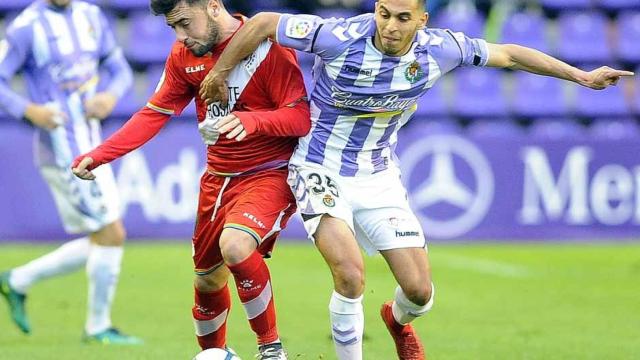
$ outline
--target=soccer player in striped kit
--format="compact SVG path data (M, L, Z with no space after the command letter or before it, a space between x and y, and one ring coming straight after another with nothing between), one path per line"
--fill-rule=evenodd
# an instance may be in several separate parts
M232 274L251 327L256 334L260 359L287 359L278 334L270 274L263 257L268 257L279 233L295 210L295 200L287 185L287 165L299 137L307 134L310 128L310 116L303 79L293 51L264 40L248 57L230 73L228 89L230 101L226 106L207 104L197 96L201 82L243 22L243 17L229 15L221 0L151 0L153 14L164 16L168 25L176 31L177 39L166 62L165 69L155 93L144 108L137 113L117 132L96 149L78 158L74 164L74 173L83 179L95 179L90 171L137 148L157 134L173 115L178 115L195 96L198 126L207 148L207 170L201 178L199 203L193 240L193 259L195 267L195 304L192 311L198 342L203 349L226 347L226 322L230 309L230 293L226 280Z
M311 95L312 131L299 144L290 162L290 185L297 199L307 232L331 269L335 286L329 305L333 338L338 358L342 360L362 359L364 268L358 242L369 254L382 253L398 283L393 300L382 305L381 315L395 342L399 359L425 359L424 349L410 322L428 312L433 304L434 292L424 236L420 225L410 208L393 152L399 130L416 111L416 100L427 92L441 76L460 66L478 66L507 67L570 80L595 89L601 89L616 83L620 77L633 74L604 67L590 72L584 72L537 51L514 45L497 45L446 30L425 28L428 18L424 0L381 0L376 3L375 14L365 14L347 19L323 19L316 16L261 13L252 18L234 38L202 85L201 96L209 101L225 101L224 81L232 67L253 50L258 43L269 37L282 45L317 55L313 71L315 87Z
M114 176L110 167L100 169L100 181L88 183L75 178L68 168L75 157L101 143L100 121L110 114L117 101L132 84L132 72L115 40L105 17L97 6L80 1L62 0L38 0L22 11L7 29L6 38L0 44L0 107L17 119L26 119L36 127L36 162L53 195L65 229L69 234L89 234L71 241L52 252L0 275L0 292L8 302L13 320L23 332L29 333L31 329L25 310L25 297L29 288L38 281L64 274L86 267L88 282L88 310L84 340L108 344L140 344L140 339L120 333L111 323L111 308L120 271L125 233L121 220L120 207ZM30 97L29 101L9 88L9 81L20 69L24 73ZM110 72L110 77L105 90L97 91L100 69Z

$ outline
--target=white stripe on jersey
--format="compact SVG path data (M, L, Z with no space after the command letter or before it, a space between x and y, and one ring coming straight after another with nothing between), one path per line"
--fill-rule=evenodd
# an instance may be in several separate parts
M346 49L342 54L335 59L328 63L325 63L325 70L329 77L336 81L340 73L345 61L348 54L349 49Z
M414 85L405 78L405 72L408 65L412 63L416 60L415 51L416 45L418 44L414 42L409 52L401 57L398 66L395 67L393 77L390 88L392 90L410 90L412 87Z
M67 121L72 121L74 138L80 152L81 153L85 153L91 150L93 146L91 142L90 133L87 120L84 115L82 99L78 93L76 92L67 97L67 105L69 109L69 113L70 119Z
M234 67L227 78L227 82L230 87L238 87L239 91L239 97L240 97L256 71L268 55L272 45L271 41L265 39L251 55ZM237 99L230 99L228 106L229 108L233 108Z
M96 34L96 29L95 25L91 24L89 20L89 15L87 10L80 7L74 7L72 15L74 30L78 37L80 48L84 51L93 51L97 50L98 44Z
M292 156L293 158L297 155L301 156L300 161L304 161L309 151L309 145L312 138L312 135L318 123L318 121L321 111L312 99L310 102L310 108L311 128L308 134L301 138L300 139L297 146L297 149Z
M72 161L74 157L71 151L71 148L67 136L67 131L65 126L59 126L49 132L51 139L56 165L61 166L67 166ZM47 105L51 106L52 102Z
M51 11L45 11L44 14L47 21L53 33L58 48L61 55L68 55L74 52L73 38L72 40L71 30L68 26L64 15L59 14Z
M40 21L42 20L35 20L33 26L33 50L34 58L36 63L36 67L40 68L50 61L51 57L51 53L49 48L49 44L47 36L43 26Z
M428 89L432 87L436 81L440 78L442 74L439 66L435 60L431 55L428 55L428 61L429 65L428 72L428 80L426 84L425 85L425 89Z
M377 148L376 144L381 138L389 125L389 123L393 116L376 116L369 133L364 144L363 149L373 149ZM373 173L375 169L371 159L371 151L359 152L358 156L356 160L358 164L358 171L355 176L364 175L368 175Z
M382 53L374 47L370 39L367 39L363 61L359 69L364 69L371 70L371 73L367 75L362 72L358 74L358 77L354 84L356 86L368 87L372 87L374 83L376 77L379 73L383 57Z
M325 155L323 163L325 165L330 164L331 167L339 170L342 163L342 154L349 140L350 135L358 119L350 116L338 115L336 121L330 136L327 140L324 153Z

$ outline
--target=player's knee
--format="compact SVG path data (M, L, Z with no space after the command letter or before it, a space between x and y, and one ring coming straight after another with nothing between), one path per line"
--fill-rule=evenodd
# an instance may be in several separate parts
M121 245L123 245L125 241L127 234L126 235L126 230L121 222L118 221L117 224L114 229L113 240L114 238L114 243Z
M217 276L213 274L209 274L205 275L196 275L194 281L194 285L197 290L203 292L212 292L223 288L226 283L227 279Z
M402 289L408 300L417 305L423 306L429 303L432 298L433 294L433 290L431 282L420 282Z
M363 264L353 263L342 263L337 265L333 266L334 281L336 289L338 292L348 297L355 298L361 295L364 290L365 281L364 268Z
M92 240L96 244L104 246L121 246L124 244L126 237L126 231L121 221L117 221L106 226L96 232L91 234Z
M256 249L257 245L255 239L246 232L229 228L225 228L221 234L219 242L222 255L226 264L232 265L240 263L250 255Z

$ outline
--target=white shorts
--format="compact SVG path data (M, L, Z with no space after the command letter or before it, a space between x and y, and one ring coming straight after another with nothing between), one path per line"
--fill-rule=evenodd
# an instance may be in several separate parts
M40 166L40 172L50 188L65 230L68 234L93 233L121 218L120 205L115 179L110 165L104 165L92 171L96 176L96 180L92 181L82 180L73 175L70 169L53 166Z
M426 247L426 243L420 223L409 206L407 194L400 180L399 170L392 168L373 175L350 177L344 177L329 171L324 167L314 164L305 164L301 165L290 165L288 182L294 194L304 221L304 225L309 237L313 241L313 236L319 224L322 213L345 221L351 229L361 247L370 255L382 250L416 247Z

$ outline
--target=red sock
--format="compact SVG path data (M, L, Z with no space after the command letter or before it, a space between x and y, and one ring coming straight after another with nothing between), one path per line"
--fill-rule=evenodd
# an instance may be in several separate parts
M278 336L276 324L276 315L271 286L270 275L268 268L261 255L258 251L254 251L248 258L237 264L228 267L234 276L239 296L247 314L252 330L256 333L259 345L271 343L278 340Z
M215 348L224 348L226 344L226 323L231 303L229 287L225 284L224 288L213 292L202 292L195 288L195 304L192 310L198 343L202 349Z

